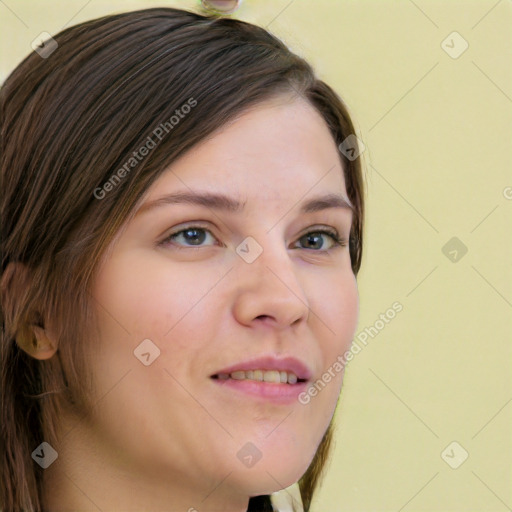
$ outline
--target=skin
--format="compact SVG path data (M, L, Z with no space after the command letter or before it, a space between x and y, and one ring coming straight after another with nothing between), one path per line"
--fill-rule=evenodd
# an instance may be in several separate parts
M335 208L299 215L300 204L316 195L334 193L347 197L338 150L322 117L303 99L278 98L253 107L177 160L152 185L138 206L175 191L215 191L246 202L243 212L237 213L188 204L166 205L132 215L115 240L98 272L92 290L99 320L99 337L90 362L96 385L96 404L89 418L75 417L70 411L61 417L65 434L58 449L59 461L45 471L46 497L50 510L106 510L246 511L249 497L274 492L295 483L308 467L334 412L344 376L342 371L308 404L279 405L221 388L209 377L228 365L265 354L292 355L307 363L316 381L350 346L358 320L358 296L356 280L352 272L348 246L337 246L329 235L318 235L311 249L303 235L330 226L348 241L353 213L348 208ZM133 354L143 339L150 339L160 350L160 356L146 367ZM248 264L234 250L249 235L264 249L256 260ZM166 245L157 245L170 235L197 225L205 229L199 247L183 234ZM263 454L252 468L241 463L236 453L249 441Z

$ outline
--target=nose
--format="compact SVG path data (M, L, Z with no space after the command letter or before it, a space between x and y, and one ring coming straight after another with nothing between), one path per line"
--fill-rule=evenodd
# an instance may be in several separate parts
M278 244L274 241L263 247L263 251L252 263L248 263L241 258L237 262L235 275L236 283L236 293L234 307L234 315L241 324L252 326L256 323L267 325L280 329L284 329L291 326L295 327L307 321L309 313L308 299L300 282L296 265L284 246Z

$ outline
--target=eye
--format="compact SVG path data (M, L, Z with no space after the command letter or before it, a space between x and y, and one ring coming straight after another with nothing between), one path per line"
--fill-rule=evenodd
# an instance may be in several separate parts
M201 247L203 242L208 238L208 235L215 240L210 231L205 228L198 226L190 226L166 237L161 243L163 245L177 245L178 248L184 248L179 246L184 244L186 249L187 248Z
M216 240L211 231L203 227L196 225L192 225L167 236L159 245L166 246L172 245L179 249L201 248L205 246L204 242L210 237L215 243L205 245L217 245ZM313 250L317 252L326 252L331 249L347 245L347 240L339 237L338 232L333 229L324 228L309 231L296 240L306 246L301 248ZM330 247L324 248L326 237L331 239L331 243Z
M334 230L323 228L315 231L311 231L301 236L298 240L306 245L305 249L312 249L318 252L322 252L340 246L347 246L347 241L339 237L338 233ZM328 236L331 240L332 245L326 249L322 247L324 247L324 243L323 241L325 236Z

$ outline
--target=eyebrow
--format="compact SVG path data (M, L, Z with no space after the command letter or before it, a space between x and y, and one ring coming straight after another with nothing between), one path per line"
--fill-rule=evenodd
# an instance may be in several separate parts
M191 204L205 207L210 209L227 211L236 213L242 211L247 201L242 202L220 193L204 192L175 192L145 203L137 211L136 215L165 205L184 204ZM303 203L300 210L301 213L311 213L331 208L339 208L354 211L354 207L348 199L338 194L333 193L314 197Z

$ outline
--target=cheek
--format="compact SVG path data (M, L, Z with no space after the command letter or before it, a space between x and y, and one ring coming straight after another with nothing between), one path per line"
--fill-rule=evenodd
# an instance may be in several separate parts
M321 415L325 421L329 421L333 412L338 399L342 384L345 366L345 354L349 350L356 331L359 314L359 299L356 279L352 272L347 271L339 276L338 280L331 280L323 293L316 296L316 307L312 306L312 310L316 312L315 321L318 331L325 334L318 338L322 364L317 380L304 396L301 401L304 405L308 404L314 408L317 414Z
M173 264L167 260L155 258L148 266L147 259L133 251L110 259L97 274L93 290L100 329L99 351L94 357L100 388L107 388L129 369L133 370L128 380L136 380L142 385L160 389L163 381L170 378L165 369L182 381L189 379L192 365L202 352L218 315L208 293L218 279L217 274L209 269L199 272L182 264ZM144 354L149 351L151 360L154 352L157 356L149 366L144 366L136 357L137 351ZM150 339L154 346L144 341Z
M359 299L356 279L352 272L347 270L340 274L337 279L330 280L326 286L315 295L314 302L311 306L316 315L315 321L319 323L326 334L321 338L321 345L324 356L336 357L349 348L357 327L359 312ZM325 360L324 363L331 364L333 360Z
M126 255L121 258L112 259L98 272L92 291L100 328L98 350L91 356L91 365L98 397L106 396L97 412L96 427L113 445L128 447L142 461L152 456L155 462L164 444L171 454L177 455L177 447L166 445L170 429L180 438L187 438L191 417L203 420L197 425L204 425L204 410L199 408L186 390L190 389L195 396L201 392L194 389L191 377L197 369L197 360L207 342L207 332L213 321L211 301L206 300L208 291L218 278L210 272L206 277L185 269L170 269L170 264L164 265L154 261L151 265L141 265L140 260ZM159 355L146 367L133 353L145 339L150 339L159 350ZM131 438L150 437L155 442L148 442L145 451L139 451ZM153 348L149 345L150 357Z
M99 394L103 393L117 383L127 371L131 372L128 378L123 380L123 386L137 383L140 389L150 386L160 387L155 367L161 366L168 354L168 340L172 338L173 328L183 314L181 305L185 300L181 294L178 298L170 290L177 286L175 282L171 283L162 269L154 265L141 265L141 259L136 259L128 254L121 257L112 257L97 273L92 291L99 328L97 350L92 356L92 368ZM147 367L135 356L147 353L153 362ZM137 402L137 393L132 393L132 401Z
M127 254L120 258L112 259L97 275L93 294L99 305L98 311L101 319L100 324L110 330L114 329L127 335L133 342L153 336L163 342L172 336L173 331L180 327L188 313L201 299L208 281L199 278L182 267L173 268L169 261L154 261L148 266L146 258L138 257L136 251L132 254ZM200 287L197 283L203 283Z

